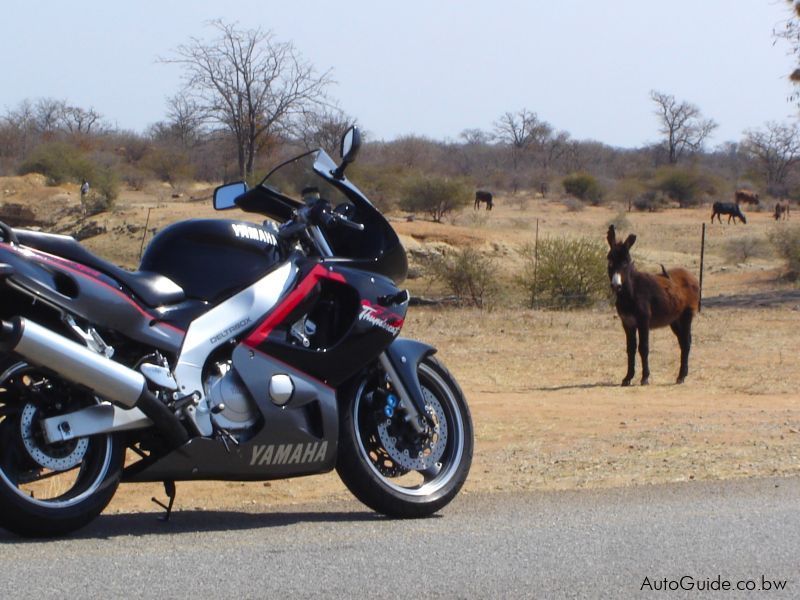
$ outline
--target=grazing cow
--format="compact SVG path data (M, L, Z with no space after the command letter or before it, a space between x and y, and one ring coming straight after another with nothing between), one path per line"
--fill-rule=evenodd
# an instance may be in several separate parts
M745 225L747 222L745 216L738 204L721 202L714 202L711 220L712 224L716 215L719 222L722 223L720 215L728 215L728 223L730 223L732 218L735 225L738 217Z
M744 203L746 204L759 205L759 195L751 190L745 190L741 189L735 191L735 203L738 205Z
M649 333L651 329L669 325L678 340L680 351L680 366L676 383L683 383L688 373L688 360L691 344L691 327L693 318L699 307L699 282L690 272L682 268L673 268L668 271L662 266L662 273L657 275L640 272L636 270L629 252L637 237L631 233L623 242L617 242L614 226L608 228L607 238L610 248L608 255L608 273L612 289L616 297L616 308L625 332L628 366L622 385L629 386L634 375L638 332L638 346L642 367L641 385L647 385L649 381Z
M788 200L781 200L776 203L774 211L774 216L775 220L788 219L790 214L790 204Z
M492 210L493 206L493 196L489 191L477 190L475 196L474 209L479 209L482 202L486 204L486 210Z

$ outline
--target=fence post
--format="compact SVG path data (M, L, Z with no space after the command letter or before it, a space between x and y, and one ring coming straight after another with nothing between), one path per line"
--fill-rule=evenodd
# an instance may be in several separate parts
M147 229L149 224L150 214L153 207L148 207L146 221L143 234L140 248L139 259L141 260L142 255L145 241L147 233Z
M704 254L705 238L706 226L705 221L702 225L701 246L700 266L699 287L698 312L701 312L702 298L703 279L704 265Z
M534 262L533 285L531 299L531 308L536 308L536 300L538 292L538 281L537 277L538 267L538 250L539 228L539 220L537 217L536 222L534 253Z

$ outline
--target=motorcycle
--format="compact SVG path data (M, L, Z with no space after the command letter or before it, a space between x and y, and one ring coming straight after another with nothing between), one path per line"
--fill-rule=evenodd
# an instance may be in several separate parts
M238 182L216 188L213 208L223 211L234 207L269 218L261 224L232 219L194 219L169 225L151 240L136 272L126 271L92 254L71 237L0 226L0 526L25 537L69 534L101 514L121 482L163 482L169 502L163 505L168 519L173 506L176 481L203 480L259 481L323 473L335 469L354 496L373 510L396 518L423 517L438 511L452 500L466 480L473 453L473 426L464 394L430 345L399 337L410 301L408 292L397 287L407 276L407 255L391 225L344 173L362 145L355 126L342 137L338 165L322 150L309 151L276 167L254 188Z

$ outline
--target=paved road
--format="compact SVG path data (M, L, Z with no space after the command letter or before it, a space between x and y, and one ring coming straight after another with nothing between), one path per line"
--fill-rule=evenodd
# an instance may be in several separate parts
M664 579L675 580L688 575L698 581L720 577L735 586L738 581L788 580L786 591L756 592L755 597L775 598L800 596L800 482L800 478L719 483L692 483L619 490L553 493L462 495L438 517L408 522L387 520L367 512L354 502L276 510L262 515L242 512L179 512L168 525L157 522L153 514L104 516L72 539L30 543L0 532L0 593L7 598L292 598L296 597L417 598L707 597L745 597L740 593L654 592Z

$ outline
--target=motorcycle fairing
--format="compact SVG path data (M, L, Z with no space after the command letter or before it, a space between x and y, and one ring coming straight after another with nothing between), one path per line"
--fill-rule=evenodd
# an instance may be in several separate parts
M402 326L408 304L408 296L400 291L389 278L347 267L344 261L333 262L302 259L297 262L300 272L299 284L244 340L244 344L297 368L334 387L338 387L391 344ZM313 322L318 332L306 348L291 335L291 328L296 322L307 318ZM336 296L336 312L328 310L327 298Z
M140 343L155 347L165 352L176 353L180 347L184 333L179 327L162 321L151 309L143 306L122 290L120 284L110 277L85 265L34 249L7 243L0 243L0 261L10 265L14 271L7 282L25 295L44 302L58 310L86 319L99 327L115 330Z
M203 368L210 354L217 348L251 328L264 314L270 312L287 292L296 279L297 267L291 262L287 262L250 286L209 310L191 322L184 338L174 371L174 375L182 395L196 394L199 401L204 395L202 382ZM204 435L210 435L212 431L207 405L201 402L198 406L198 424Z
M182 447L163 456L151 456L126 468L122 481L148 481L216 479L223 480L264 480L305 475L330 471L335 465L338 441L338 408L334 389L296 369L243 344L238 344L233 353L233 367L240 376L258 407L263 419L255 435L237 445L219 439L193 438ZM286 407L279 407L270 400L268 383L274 374L288 374L294 379L296 388L303 388L305 398L290 401Z

